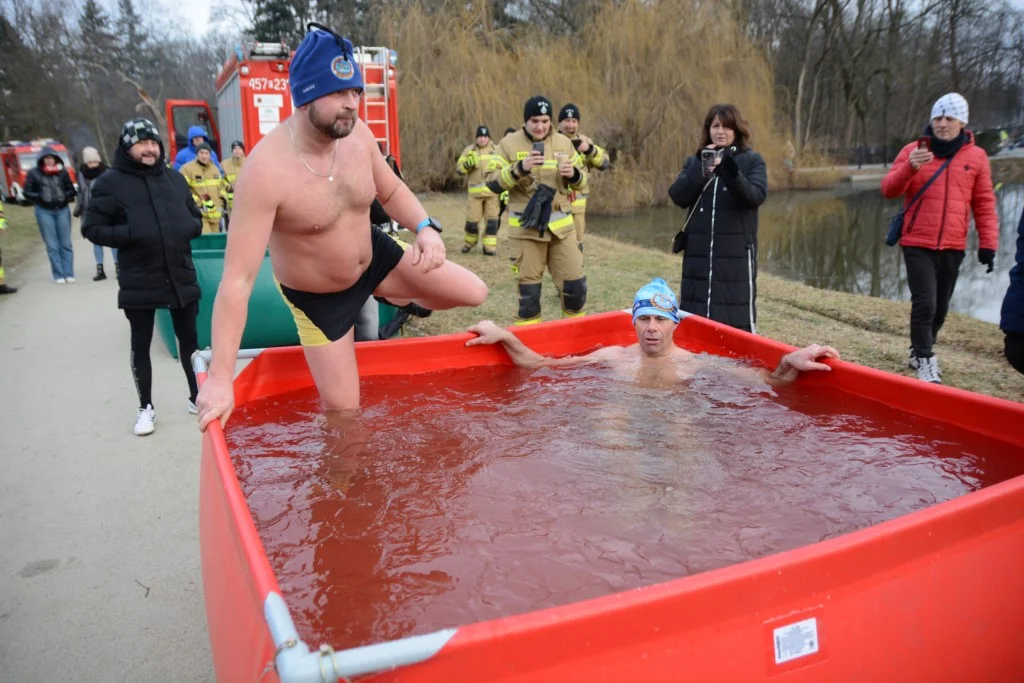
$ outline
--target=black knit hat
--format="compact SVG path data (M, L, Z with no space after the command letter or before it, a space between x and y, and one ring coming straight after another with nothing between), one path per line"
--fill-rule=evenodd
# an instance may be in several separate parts
M153 140L160 144L162 149L162 141L159 131L155 125L147 119L142 118L138 118L127 121L123 126L119 140L119 144L126 152L134 145L143 140Z
M538 95L528 99L524 107L524 122L535 116L549 116L552 112L552 106L550 100L542 96Z
M490 137L489 129L486 125L482 125L476 128L476 137Z
M243 142L238 140L236 140L232 142L230 146L232 150L237 147L243 149L241 150L245 151L245 147Z
M558 116L558 121L560 122L568 118L573 118L580 121L580 112L579 107L571 103L567 103L560 109Z
M200 151L205 150L212 153L212 148L208 143L203 142L195 146L195 150L196 152Z

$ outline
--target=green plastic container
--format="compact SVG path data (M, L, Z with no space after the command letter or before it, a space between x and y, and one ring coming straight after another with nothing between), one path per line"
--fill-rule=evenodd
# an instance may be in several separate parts
M299 343L297 330L291 313L281 296L274 282L268 253L257 276L249 303L247 319L241 342L241 348L260 348L295 345ZM202 295L200 300L197 324L199 349L205 348L211 344L211 325L213 305L223 272L224 262L224 249L206 249L204 243L202 248L193 251L193 258ZM172 357L178 358L176 341L169 312L165 309L159 309L156 322L159 333ZM204 240L221 237L216 234L197 238L193 243Z
M294 319L275 284L268 251L257 276L249 303L246 325L239 348L262 348L297 345L299 341ZM197 327L199 349L205 348L211 344L211 326L213 305L223 272L226 232L201 236L192 241L193 258L202 295L199 304ZM158 309L156 319L157 330L171 356L178 358L177 344L170 315L166 309ZM381 326L390 322L396 315L398 309L389 305L378 303L378 308Z
M219 233L205 234L191 241L191 247L193 251L202 250L217 250L222 251L226 248L227 232Z

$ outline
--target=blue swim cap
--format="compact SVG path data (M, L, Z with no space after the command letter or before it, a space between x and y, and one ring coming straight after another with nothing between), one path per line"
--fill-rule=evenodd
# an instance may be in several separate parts
M655 278L649 283L640 288L635 296L632 313L632 319L634 323L639 316L646 315L653 315L669 319L676 323L679 322L677 299L673 291L662 278Z
M364 89L363 75L355 61L352 43L319 24L310 23L308 32L297 49L290 65L289 82L295 108L332 93L353 88Z

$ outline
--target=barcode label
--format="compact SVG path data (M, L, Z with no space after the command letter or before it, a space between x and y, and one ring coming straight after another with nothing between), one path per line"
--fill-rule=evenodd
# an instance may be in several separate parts
M819 649L816 618L811 618L796 623L774 629L773 634L776 664L782 664L795 659L816 653Z

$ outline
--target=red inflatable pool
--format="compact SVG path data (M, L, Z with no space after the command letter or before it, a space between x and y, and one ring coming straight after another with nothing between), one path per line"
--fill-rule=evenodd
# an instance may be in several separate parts
M666 583L555 608L344 651L299 640L245 500L221 429L215 424L202 439L200 534L206 609L217 678L222 681L324 681L373 674L369 680L413 682L660 681L929 681L1016 681L1024 668L1024 477L1019 477L929 508L831 540ZM1009 457L1017 457L1024 446L1024 405L835 361L832 373L814 373L802 379L1006 442ZM464 348L465 334L356 345L361 375L410 374L409 358L416 357L415 373L511 362L499 346ZM518 329L523 341L544 354L559 355L636 340L627 312L615 312ZM313 385L300 348L262 350L234 382L238 404ZM677 343L686 349L749 358L771 368L790 347L689 316L677 327Z

